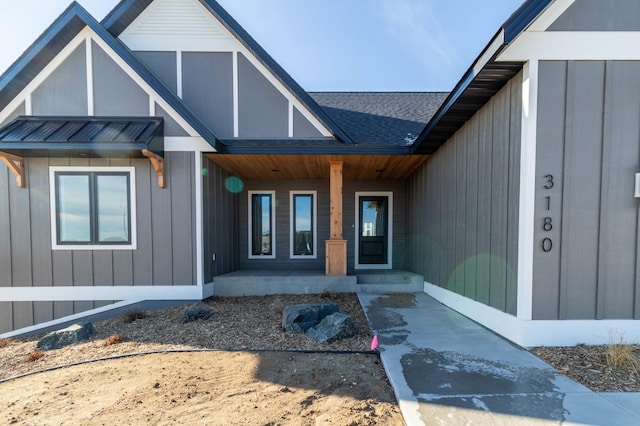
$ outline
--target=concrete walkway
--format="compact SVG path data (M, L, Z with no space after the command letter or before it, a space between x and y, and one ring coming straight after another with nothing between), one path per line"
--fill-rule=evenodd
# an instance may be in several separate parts
M359 298L374 332L378 335L382 361L400 404L401 411L408 425L457 425L490 424L495 425L570 424L621 425L640 425L640 393L596 393L560 374L554 369L525 350L510 343L485 328L434 300L424 293L414 294L382 295L359 294Z

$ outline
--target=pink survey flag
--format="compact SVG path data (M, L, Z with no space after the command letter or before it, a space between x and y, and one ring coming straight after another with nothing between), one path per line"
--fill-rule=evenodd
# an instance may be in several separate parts
M378 345L378 336L376 335L374 335L371 344L371 350L373 350L377 349Z

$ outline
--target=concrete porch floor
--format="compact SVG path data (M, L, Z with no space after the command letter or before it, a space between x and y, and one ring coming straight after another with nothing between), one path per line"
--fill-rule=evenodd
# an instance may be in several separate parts
M324 270L303 270L283 269L281 270L240 270L215 277L213 281L213 295L223 297L260 296L275 294L320 294L324 292L378 294L391 293L407 293L422 292L424 288L424 280L422 276L408 271L400 270L350 270L347 276L326 276Z

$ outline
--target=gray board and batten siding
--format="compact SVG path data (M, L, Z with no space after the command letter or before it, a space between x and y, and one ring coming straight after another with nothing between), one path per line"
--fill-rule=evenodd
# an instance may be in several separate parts
M330 236L330 182L326 180L274 180L270 181L245 181L244 190L240 195L239 202L240 219L239 248L240 269L254 270L259 269L269 270L284 269L313 270L325 270L325 242ZM343 237L347 242L347 270L353 270L355 265L355 231L357 223L355 216L356 199L355 192L393 192L394 205L393 238L393 269L404 269L406 231L405 230L405 181L366 181L344 180L343 185ZM276 191L276 240L275 245L276 259L250 259L248 252L248 190L257 191ZM290 259L290 191L317 191L317 259Z
M33 116L88 116L86 48L82 45L72 52L51 75L46 78L33 92L31 102ZM93 56L94 116L149 116L149 96L94 42L92 48ZM187 132L164 110L156 104L154 116L164 117L164 136L188 136ZM24 102L1 124L6 125L17 116L26 114ZM147 60L151 61L148 57L143 55Z
M423 275L428 282L513 315L517 314L517 274L522 96L522 75L520 72L486 104L407 181L407 269Z
M196 285L195 185L194 181L195 163L193 153L183 152L166 153L165 168L166 189L159 189L155 172L147 159L25 158L27 188L16 188L15 178L7 168L0 168L0 272L0 287L111 286ZM137 250L51 250L51 239L49 166L135 166L137 223ZM0 302L0 332L13 330L108 304L113 301L69 302Z
M181 54L182 81L180 82L183 102L221 139L234 139L233 54L230 52L185 52ZM264 139L275 138L280 139L289 137L289 102L265 76L243 55L238 53L238 136L244 139L259 138ZM159 52L137 51L134 55L173 92L177 92L176 52ZM319 138L323 136L308 119L294 107L293 116L294 138Z
M204 195L203 208L204 279L206 283L212 282L214 277L238 270L239 266L239 250L240 242L238 238L240 225L243 219L239 216L239 200L242 195L246 196L246 193L237 193L240 189L237 178L233 177L209 158L205 156L203 160L203 191Z
M204 123L208 125L219 138L232 138L234 134L233 89L233 57L231 52L217 53L195 52L182 52L182 98L186 105L193 110Z
M72 52L68 58L54 71L47 78L32 94L32 115L46 115L50 114L72 116L88 116L87 90L86 49L83 43Z
M542 61L539 66L538 129L536 176L533 318L541 320L574 319L640 319L640 260L638 250L639 227L638 200L634 198L634 174L640 170L640 102L640 61Z
M572 4L548 29L548 31L640 31L640 2L637 0L580 0Z
M92 47L94 82L94 115L99 116L149 116L149 97L135 81L120 68L96 43Z

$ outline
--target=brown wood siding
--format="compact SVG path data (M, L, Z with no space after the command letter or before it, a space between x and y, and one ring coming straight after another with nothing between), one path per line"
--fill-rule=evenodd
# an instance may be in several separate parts
M407 239L409 257L405 267L423 275L426 281L500 310L512 314L516 314L519 174L522 75L518 74L482 108L407 181L409 205L407 219L410 235Z

